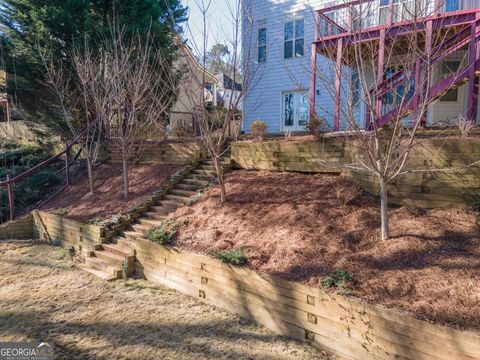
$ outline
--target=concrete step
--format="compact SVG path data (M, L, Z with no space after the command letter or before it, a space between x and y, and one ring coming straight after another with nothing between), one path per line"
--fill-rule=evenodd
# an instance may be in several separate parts
M110 265L110 264L97 257L86 257L85 260L85 264L94 269L102 271L116 277L116 278L120 278L122 274L122 269L118 267Z
M180 196L184 197L189 198L193 196L198 192L194 191L191 191L182 189L178 189L174 188L176 189L172 189L169 193L173 195Z
M82 264L76 264L76 267L95 276L100 278L101 279L107 281L111 281L119 279L117 278L119 277L110 274L102 270L95 269L84 263L80 263Z
M135 250L129 247L125 247L118 244L114 244L110 243L111 244L102 244L101 247L106 251L111 252L118 255L126 257L135 255L134 251Z

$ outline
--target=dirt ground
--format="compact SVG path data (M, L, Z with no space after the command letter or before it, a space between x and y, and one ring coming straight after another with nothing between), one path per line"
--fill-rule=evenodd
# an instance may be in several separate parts
M143 280L119 281L108 283L72 267L69 257L64 249L34 242L0 242L0 341L41 341L55 344L56 359L142 359L196 359L327 359L315 349L307 344L280 337L226 312L204 304L194 299Z
M173 165L131 165L129 171L129 198L125 200L123 193L123 181L121 164L106 163L96 168L94 172L94 194L89 194L88 179L86 175L81 179L77 181L44 206L41 210L52 211L62 211L66 217L80 221L86 221L96 219L106 219L116 214L123 213L128 209L142 204L154 191L158 189L167 178L178 170L181 166Z
M350 294L377 304L410 312L419 318L464 329L480 329L480 214L466 209L443 209L427 210L405 207L390 210L391 232L392 238L384 242L379 239L379 206L373 198L343 177L284 173L237 171L227 177L228 203L221 207L219 201L219 188L213 188L192 206L179 209L174 215L182 225L179 236L174 245L187 250L208 254L213 250L225 250L242 247L253 269L316 286L330 273L338 269L347 269L355 278L349 289Z

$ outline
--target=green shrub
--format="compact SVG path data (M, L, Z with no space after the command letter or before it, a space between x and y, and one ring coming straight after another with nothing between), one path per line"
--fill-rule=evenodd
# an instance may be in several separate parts
M322 281L322 286L327 289L334 287L339 288L344 288L348 285L347 284L353 281L353 276L347 271L342 269L338 269L331 273L330 274L327 278Z
M233 250L223 251L213 251L212 250L211 255L225 263L227 263L235 265L243 265L247 263L249 258L245 256L242 249L231 249Z
M179 226L174 219L167 219L163 220L159 226L149 229L145 234L146 238L153 242L158 243L162 245L169 244L174 240L178 232Z
M263 140L267 131L268 127L266 123L261 120L257 119L258 120L253 121L250 126L250 132L253 137L259 140Z

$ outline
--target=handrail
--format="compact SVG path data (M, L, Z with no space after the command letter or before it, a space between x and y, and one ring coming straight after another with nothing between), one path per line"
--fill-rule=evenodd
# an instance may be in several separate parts
M22 180L26 178L36 171L50 164L65 155L66 184L60 190L56 192L53 196L57 194L68 186L70 182L70 175L69 168L70 166L68 153L73 146L78 143L79 139L83 136L95 125L101 121L97 120L84 128L81 133L76 136L74 140L67 144L64 150L47 159L43 161L31 168L16 176L12 178L8 175L6 181L0 182L0 189L7 188L7 190L9 209L10 221L13 221L15 217L14 196L14 191L13 187L14 183Z

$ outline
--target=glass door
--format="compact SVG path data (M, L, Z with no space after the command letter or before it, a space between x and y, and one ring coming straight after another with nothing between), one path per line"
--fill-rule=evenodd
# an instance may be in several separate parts
M309 119L309 99L304 91L295 91L293 92L287 92L283 94L283 129L291 131L304 131Z

